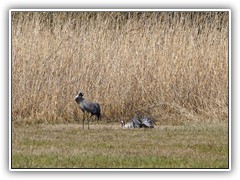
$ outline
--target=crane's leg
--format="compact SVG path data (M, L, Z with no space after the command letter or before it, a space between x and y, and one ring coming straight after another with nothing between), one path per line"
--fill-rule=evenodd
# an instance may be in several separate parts
M89 126L89 118L88 121L88 131L90 129Z
M84 118L82 122L83 123L82 126L84 130L84 120L85 120Z
M88 119L88 131L90 129L89 124L90 124L90 120L93 114L92 113Z
M85 112L83 116L83 120L82 122L83 124L82 125L84 130L84 126L85 116Z

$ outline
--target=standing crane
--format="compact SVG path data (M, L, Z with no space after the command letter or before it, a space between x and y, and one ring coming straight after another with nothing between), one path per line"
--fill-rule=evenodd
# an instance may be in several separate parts
M91 113L91 118L94 114L96 116L98 120L99 120L101 116L101 112L100 105L97 103L95 103L85 100L83 97L84 94L80 91L76 97L75 96L75 100L79 106L79 107L82 111L84 114L86 110L87 113ZM85 117L83 120L83 130L84 128L84 123ZM89 121L90 121L88 117L88 130L89 128Z

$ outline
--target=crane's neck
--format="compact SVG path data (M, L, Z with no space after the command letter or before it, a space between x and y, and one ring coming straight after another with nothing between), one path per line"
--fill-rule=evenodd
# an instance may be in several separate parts
M77 96L76 95L75 100L78 104L84 100L85 99L81 96Z

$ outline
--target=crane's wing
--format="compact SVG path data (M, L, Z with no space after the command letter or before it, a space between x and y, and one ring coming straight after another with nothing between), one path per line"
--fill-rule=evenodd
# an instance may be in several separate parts
M144 117L141 121L143 126L145 127L152 128L154 127L154 123L152 119L148 117Z
M130 121L133 123L133 127L136 128L141 128L142 127L142 123L141 123L140 119L135 117L136 118L134 118Z

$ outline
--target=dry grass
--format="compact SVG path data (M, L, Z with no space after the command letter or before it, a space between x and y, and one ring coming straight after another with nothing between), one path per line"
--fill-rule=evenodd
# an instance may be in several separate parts
M147 12L143 13L135 12L12 12L12 118L16 121L25 121L31 123L47 122L52 123L73 122L82 117L74 100L76 94L79 89L85 92L86 98L101 103L104 120L113 122L132 117L136 110L141 110L146 114L150 115L163 124L170 125L177 125L186 120L209 119L227 120L228 116L228 12Z
M82 130L80 125L75 124L47 125L20 125L14 124L12 134L12 168L228 168L229 164L228 153L228 132L227 123L208 122L204 123L193 124L189 126L157 126L153 129L128 129L122 130L119 125L108 125L98 124L92 125L90 130Z

